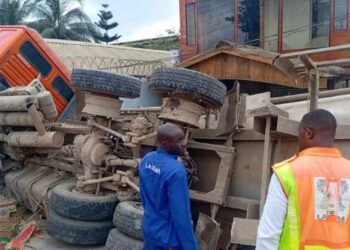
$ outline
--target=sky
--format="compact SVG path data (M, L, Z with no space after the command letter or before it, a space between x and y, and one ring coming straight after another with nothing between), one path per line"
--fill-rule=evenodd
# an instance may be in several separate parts
M91 20L95 22L99 20L97 14L102 7L101 4L109 4L109 9L113 15L113 21L117 21L119 25L117 28L109 32L110 35L117 33L123 36L117 41L120 42L138 40L157 37L166 34L165 30L173 28L178 30L180 25L179 20L179 0L85 0L83 6L84 10Z

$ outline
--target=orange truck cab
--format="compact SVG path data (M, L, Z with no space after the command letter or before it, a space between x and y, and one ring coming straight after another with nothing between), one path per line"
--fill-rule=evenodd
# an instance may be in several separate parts
M28 84L40 75L40 80L48 91L52 94L59 116L61 115L74 96L74 88L70 81L70 71L50 47L46 43L40 35L33 29L23 26L0 26L0 91L12 87L29 85Z

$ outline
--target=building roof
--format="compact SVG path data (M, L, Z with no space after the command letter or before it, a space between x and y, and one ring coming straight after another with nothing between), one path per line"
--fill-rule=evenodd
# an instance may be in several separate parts
M308 76L308 72L304 65L297 58L291 57L294 53L280 55L280 54L262 49L258 47L236 44L226 41L220 41L214 49L204 52L184 61L177 66L195 70L208 74L220 80L239 80L269 83L301 88L307 88L309 80ZM331 61L326 65L320 63L318 67L320 75L320 87L326 87L326 78L331 78L344 77L348 75L347 68L339 67L336 61ZM318 49L295 53L309 53L312 58L317 57L319 52ZM331 48L319 49L327 52L336 49L336 46ZM350 60L346 59L349 64Z
M76 68L83 68L98 69L114 71L118 73L133 75L142 75L146 76L151 74L154 68L162 66L173 66L172 53L165 51L136 48L114 45L109 45L93 43L73 41L50 39L44 39L65 63L69 69Z
M221 80L238 80L277 84L293 87L298 87L303 88L307 87L306 79L296 75L290 70L285 70L288 65L288 68L294 67L288 59L279 58L280 54L273 52L267 51L260 48L251 46L234 44L226 41L220 41L215 49L202 53L187 60L186 60L177 66L203 72Z
M220 41L215 47L214 49L206 51L195 56L182 62L179 66L182 67L188 67L201 61L214 56L222 53L226 53L235 56L245 58L264 63L268 64L272 64L275 59L280 55L277 53L265 50L258 47L250 46L246 45L236 44L226 41Z

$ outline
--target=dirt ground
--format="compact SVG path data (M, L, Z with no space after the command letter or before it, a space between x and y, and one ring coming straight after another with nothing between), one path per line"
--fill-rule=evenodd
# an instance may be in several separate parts
M86 247L70 245L56 240L51 237L45 232L43 232L41 237L33 237L27 242L25 244L24 250L74 250L78 249L87 250L102 250L106 248L104 246L92 247Z

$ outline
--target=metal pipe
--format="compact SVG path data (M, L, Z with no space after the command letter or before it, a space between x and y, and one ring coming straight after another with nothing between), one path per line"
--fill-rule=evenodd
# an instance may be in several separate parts
M39 135L42 136L46 133L46 131L42 121L42 118L39 112L35 106L36 105L32 105L28 108L28 112L35 127Z
M137 168L139 164L139 160L123 159L117 158L116 156L112 155L108 156L107 155L106 161L106 165L109 166L124 166L133 168Z
M304 94L300 94L288 96L279 97L271 98L271 103L276 104L288 103L302 101L308 100L309 96L308 92ZM319 92L319 98L333 97L336 96L345 95L350 94L350 88L344 88L340 89L323 91Z
M66 134L86 134L90 133L91 129L90 127L84 125L80 125L64 123L51 123L47 126L49 126L51 130L56 131L64 132Z
M18 112L27 111L29 106L35 104L33 105L38 106L38 100L36 96L0 96L0 111L3 112Z
M315 49L302 51L290 53L284 54L279 56L279 58L291 58L296 57L302 55L313 55L317 54L317 55L330 52L339 51L350 50L350 45L348 44L346 45L342 45L325 48Z
M136 113L143 112L159 112L161 111L161 107L148 107L146 108L135 108L121 109L121 112L131 113L138 112Z
M112 181L115 179L115 176L107 176L109 177L99 178L101 179L96 179L84 181L79 182L79 186L82 187L86 185L96 184L98 183Z
M319 90L319 72L316 65L315 67L314 65L315 73L316 74L312 74L310 71L309 74L309 80L310 78L309 85L310 105L309 110L310 112L315 110L318 108Z
M83 181L79 181L77 184L78 187L83 187L87 185L96 184L103 183L101 182L115 181L116 179L120 179L120 182L128 185L137 191L140 192L140 188L133 182L130 179L125 172L119 171L117 171L117 172L115 175L107 177L91 180Z
M137 144L138 144L143 141L154 137L157 135L157 132L152 132L152 133L139 137L133 137L132 139L132 143Z
M11 132L7 137L6 136L8 145L13 146L19 147L38 148L60 148L63 146L64 142L64 134L60 132L47 132L42 136L40 136L37 132L29 131L27 132Z
M34 128L34 124L30 115L28 112L0 112L0 126L33 126ZM42 120L44 119L43 115L39 112L40 119Z
M95 121L91 120L89 120L88 123L89 126L93 126L108 133L117 137L123 140L123 142L125 137L124 135L113 130L101 125L96 123Z
M320 68L321 67L336 66L340 66L349 65L350 63L350 59L340 59L336 60L326 61L319 62L315 62L316 66Z
M99 194L101 187L101 183L97 183L96 193L94 194L98 195L99 195ZM99 176L98 178L100 178L98 179L102 178L102 174L100 171Z
M270 166L271 158L271 134L270 136L271 130L271 116L270 116L266 118L266 125L265 130L264 147L263 151L262 168L261 184L260 195L260 216L261 216L264 206L266 199L267 192L268 188L268 182L270 178L271 172Z
M122 178L122 182L128 183L127 184L138 192L140 192L140 188L133 182L131 181L129 177L123 176Z

